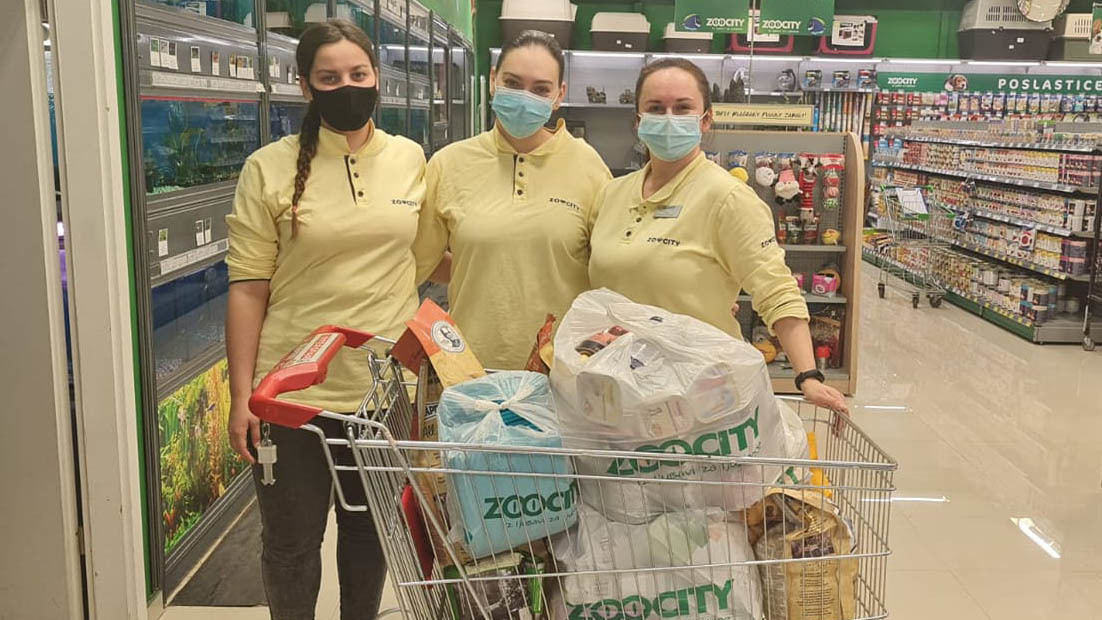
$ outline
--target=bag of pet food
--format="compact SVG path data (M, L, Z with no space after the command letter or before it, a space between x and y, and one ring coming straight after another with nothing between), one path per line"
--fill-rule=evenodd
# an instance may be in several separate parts
M449 474L447 502L449 521L452 527L450 542L463 547L474 559L528 544L558 533L573 524L576 518L577 487L566 457L535 453L529 449L519 453L472 450L445 450L444 459L447 469L465 472ZM443 393L438 410L441 442L519 448L560 448L562 444L546 375L524 371L508 371L493 374L447 388Z
M461 581L447 585L448 602L451 614L449 620L530 620L546 618L547 601L542 589L545 564L544 559L522 552L510 552L501 554L464 566L463 572L473 586L469 588ZM460 579L462 575L457 567L451 566L444 570L445 579Z
M844 620L856 617L856 584L859 561L855 558L838 558L833 556L852 554L855 548L854 536L850 527L840 515L838 508L818 490L778 489L770 491L762 501L747 512L746 518L751 530L756 560L770 562L760 566L764 594L766 617L770 620ZM807 560L793 563L787 560Z
M607 520L597 510L583 505L579 510L578 526L552 539L551 547L557 563L557 572L567 574L558 580L550 598L552 617L588 619L627 618L642 620L677 618L700 620L759 620L762 615L761 588L757 568L746 563L754 560L745 524L718 510L694 510L666 513L649 523L634 525Z
M555 338L551 382L566 447L666 454L735 457L787 457L782 420L764 361L757 349L700 320L637 303L605 288L580 294L564 318ZM758 501L783 472L781 466L656 458L576 458L578 472L601 478L581 481L583 499L612 519L633 523L647 522L663 512L691 508L715 507L730 511L742 510ZM690 484L695 481L723 481L731 484ZM684 481L680 483L647 483L652 480Z

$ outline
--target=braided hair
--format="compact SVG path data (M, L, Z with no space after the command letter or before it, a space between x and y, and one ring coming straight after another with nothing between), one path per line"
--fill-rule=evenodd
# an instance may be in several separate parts
M303 32L296 50L296 62L300 79L309 81L315 59L318 51L322 46L347 40L361 47L368 56L373 69L377 71L378 65L373 43L366 33L349 21L338 19L333 19L326 22L313 24ZM292 238L298 235L298 208L310 174L312 162L317 153L321 123L321 114L315 102L310 102L299 133L299 151L297 160L292 201Z

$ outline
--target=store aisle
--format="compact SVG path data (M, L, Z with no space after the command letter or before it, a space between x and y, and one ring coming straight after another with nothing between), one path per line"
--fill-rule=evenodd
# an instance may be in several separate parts
M1076 346L1036 346L947 303L938 309L910 309L910 299L896 293L881 301L876 296L876 269L863 264L859 397L854 413L873 438L900 461L892 524L890 572L887 599L893 620L1003 620L1049 618L1102 619L1102 537L1098 534L1102 499L1102 353L1086 353ZM265 609L169 608L165 620L259 620L267 618ZM327 542L325 576L317 619L338 620L333 551Z

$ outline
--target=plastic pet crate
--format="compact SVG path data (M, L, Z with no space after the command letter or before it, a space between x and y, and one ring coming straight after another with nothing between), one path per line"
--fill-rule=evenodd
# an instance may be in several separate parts
M565 50L571 47L571 39L577 7L567 0L504 0L499 21L501 25L503 42L510 41L526 30L535 30L545 32L553 36Z
M646 51L650 30L650 23L642 13L609 12L601 12L594 15L591 26L592 44L594 50L611 51L630 51L641 52Z
M1049 60L1082 61L1093 61L1102 62L1102 54L1090 54L1090 48L1092 39L1091 26L1091 13L1078 13L1076 14L1066 14L1058 18L1055 22L1055 35L1052 41L1048 56ZM1098 47L1102 49L1102 34L1100 34Z
M873 56L878 24L877 18L865 15L834 15L831 34L819 37L818 54L826 56Z
M1029 20L1019 11L1017 0L970 0L963 9L958 35L960 53L962 58L982 60L1041 60L1047 57L1052 35L1052 22L1034 22Z
M678 32L674 23L670 22L666 26L663 38L665 51L673 53L693 53L698 54L711 52L713 33L689 32Z

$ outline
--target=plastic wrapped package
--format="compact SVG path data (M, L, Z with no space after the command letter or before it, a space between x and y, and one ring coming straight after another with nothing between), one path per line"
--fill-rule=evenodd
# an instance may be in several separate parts
M555 337L551 382L566 447L709 456L787 456L780 413L762 356L756 349L701 321L631 301L607 289L585 292L575 300ZM765 489L782 475L782 467L708 462L703 459L680 460L578 457L575 461L580 473L601 477L581 480L582 497L610 518L629 523L645 523L663 512L713 506L729 511L742 510L760 499ZM721 481L733 484L698 484L702 481Z
M566 457L535 454L469 450L448 450L443 457L447 468L471 473L450 474L447 507L451 527L450 542L462 545L473 558L480 558L548 537L569 527L576 519L577 489ZM446 443L478 444L538 448L559 448L562 444L546 376L533 372L515 371L497 373L450 387L443 392L438 409L440 440ZM556 475L552 477L533 477L532 473Z
M551 546L560 572L572 573L560 579L550 596L551 618L636 618L642 620L681 617L703 620L755 620L762 617L761 584L756 566L744 564L754 559L743 521L728 520L728 514L718 510L692 510L665 514L646 524L634 525L607 520L596 510L584 505L579 508L578 526L552 539Z

